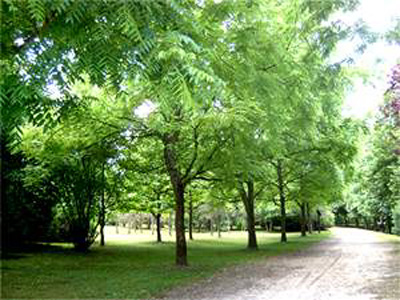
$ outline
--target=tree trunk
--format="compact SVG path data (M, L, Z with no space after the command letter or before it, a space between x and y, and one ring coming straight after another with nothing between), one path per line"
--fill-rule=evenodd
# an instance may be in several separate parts
M104 234L105 222L105 164L103 161L102 168L102 193L100 199L100 217L99 221L100 229L100 245L103 246L105 245L105 238Z
M133 223L134 233L136 233L137 227L137 216L135 213L134 216Z
M192 240L193 240L193 211L192 194L190 190L189 195L189 239Z
M213 220L211 217L209 224L210 224L209 229L210 227L210 233L212 237L214 232L214 227Z
M156 220L157 234L157 242L161 243L162 242L161 233L161 215L159 212L156 216Z
M391 234L392 234L392 216L388 215L386 219L388 233Z
M306 236L306 209L304 201L303 203L302 201L300 207L301 211L301 215L300 219L301 223L301 236Z
M154 216L152 215L150 216L151 220L151 234L154 235Z
M254 204L254 182L252 178L249 178L246 182L247 188L247 192L243 186L243 182L239 181L239 188L241 196L242 201L245 207L247 218L248 244L247 248L249 249L256 250L258 247L257 243L255 227Z
M310 210L310 206L308 202L306 205L307 216L308 226L308 230L309 234L312 234L312 220Z
M184 187L182 183L177 183L176 194L176 210L175 219L176 241L176 264L180 266L187 266L187 249L185 236L184 217Z
M147 228L148 230L152 230L153 221L152 216L151 214L148 214L148 219ZM153 232L152 233L153 235Z
M286 209L285 204L286 206L286 201L284 189L284 183L282 171L282 162L278 160L277 169L278 180L279 194L280 203L281 223L281 242L287 242L286 227Z
M168 171L175 198L175 221L176 243L176 264L179 266L187 266L187 248L185 235L184 216L184 194L185 186L183 182L182 177L178 168L178 164L176 156L176 151L174 148L174 144L177 140L178 137L176 132L170 134L166 134L163 139L164 147L164 159L166 167Z
M321 231L321 213L318 209L317 212L317 219L318 233L322 232Z
M221 218L219 214L217 217L217 227L218 237L221 238Z
M362 218L364 219L364 224L366 229L370 229L369 226L369 222L367 217Z
M169 214L168 223L168 228L169 236L172 236L172 222L173 210L171 210Z

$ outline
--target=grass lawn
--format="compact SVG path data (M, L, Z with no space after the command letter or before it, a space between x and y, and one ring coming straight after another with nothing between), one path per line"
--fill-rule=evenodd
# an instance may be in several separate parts
M179 284L192 282L198 279L210 276L218 270L236 264L302 249L330 236L330 231L301 238L298 233L288 235L289 242L285 244L279 243L279 234L274 234L262 232L257 233L259 251L246 251L247 234L243 232L224 233L222 238L203 233L194 235L195 241L188 241L188 257L190 266L182 269L175 267L174 262L175 249L173 239L169 237L167 232L162 233L167 242L160 244L153 242L154 237L148 232L127 234L124 228L120 229L120 234L115 234L115 229L109 227L106 233L106 247L94 245L89 253L85 254L74 253L68 245L53 245L39 252L25 253L10 259L2 260L1 273L1 299L20 299L24 298L39 299L95 299L127 299L148 298Z

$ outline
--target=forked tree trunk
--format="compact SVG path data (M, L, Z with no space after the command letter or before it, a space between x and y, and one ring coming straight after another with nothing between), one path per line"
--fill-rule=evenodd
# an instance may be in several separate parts
M284 188L284 181L282 171L283 173L282 166L282 162L278 160L277 169L278 180L279 196L280 203L281 223L281 242L287 242L286 227L286 200Z
M184 215L184 194L185 186L182 179L178 166L174 144L177 140L177 133L173 133L165 135L163 139L164 147L164 161L170 177L171 184L173 188L175 200L175 221L176 243L176 264L179 266L187 266L187 248L185 236Z
M246 182L247 188L247 192L243 186L243 182L239 181L239 188L242 201L245 207L247 218L248 244L247 248L249 249L256 250L258 247L257 243L255 227L254 204L254 182L250 177Z

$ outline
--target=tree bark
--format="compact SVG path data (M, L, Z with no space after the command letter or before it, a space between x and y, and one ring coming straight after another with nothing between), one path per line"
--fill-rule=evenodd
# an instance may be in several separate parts
M172 187L174 192L175 202L175 221L176 243L176 264L179 266L187 266L187 248L185 235L184 216L184 195L185 185L182 179L182 177L178 168L178 164L176 156L176 150L174 149L174 145L177 140L177 133L173 133L171 134L166 134L163 139L164 147L164 159L166 167L168 171Z
M161 233L161 215L162 214L158 213L156 215L156 220L157 236L157 242L161 243L162 242Z
M392 216L388 215L390 216L387 216L386 220L388 233L391 234L392 234Z
M193 240L193 211L192 194L190 190L189 195L189 239L192 240Z
M100 245L103 246L105 245L105 238L104 234L105 222L105 163L103 163L102 166L102 193L100 199L100 218L99 222L100 228Z
M312 228L312 220L310 210L310 206L308 202L306 205L307 216L308 226L308 230L309 234L312 234L313 229Z
M321 231L321 213L318 209L317 212L317 219L318 233L322 232Z
M287 242L286 227L286 209L285 204L286 206L286 201L284 187L284 183L282 171L282 162L278 160L277 169L278 180L279 194L280 205L281 221L281 242Z
M306 236L306 209L304 201L303 203L302 201L300 205L301 215L300 219L301 223L301 236Z
M254 250L258 249L255 227L254 204L254 181L250 177L246 182L247 188L247 192L243 186L243 182L239 180L239 188L242 201L245 207L247 218L248 243L247 248Z

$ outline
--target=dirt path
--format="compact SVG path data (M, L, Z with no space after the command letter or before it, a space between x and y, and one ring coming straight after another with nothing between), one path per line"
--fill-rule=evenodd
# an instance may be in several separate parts
M216 275L212 278L187 287L173 290L164 295L163 299L216 299L236 300L247 299L256 300L260 299L273 300L345 300L400 299L400 246L383 241L373 232L359 229L341 228L334 228L334 238L323 242L307 250L288 255L276 257L254 263L231 268Z

